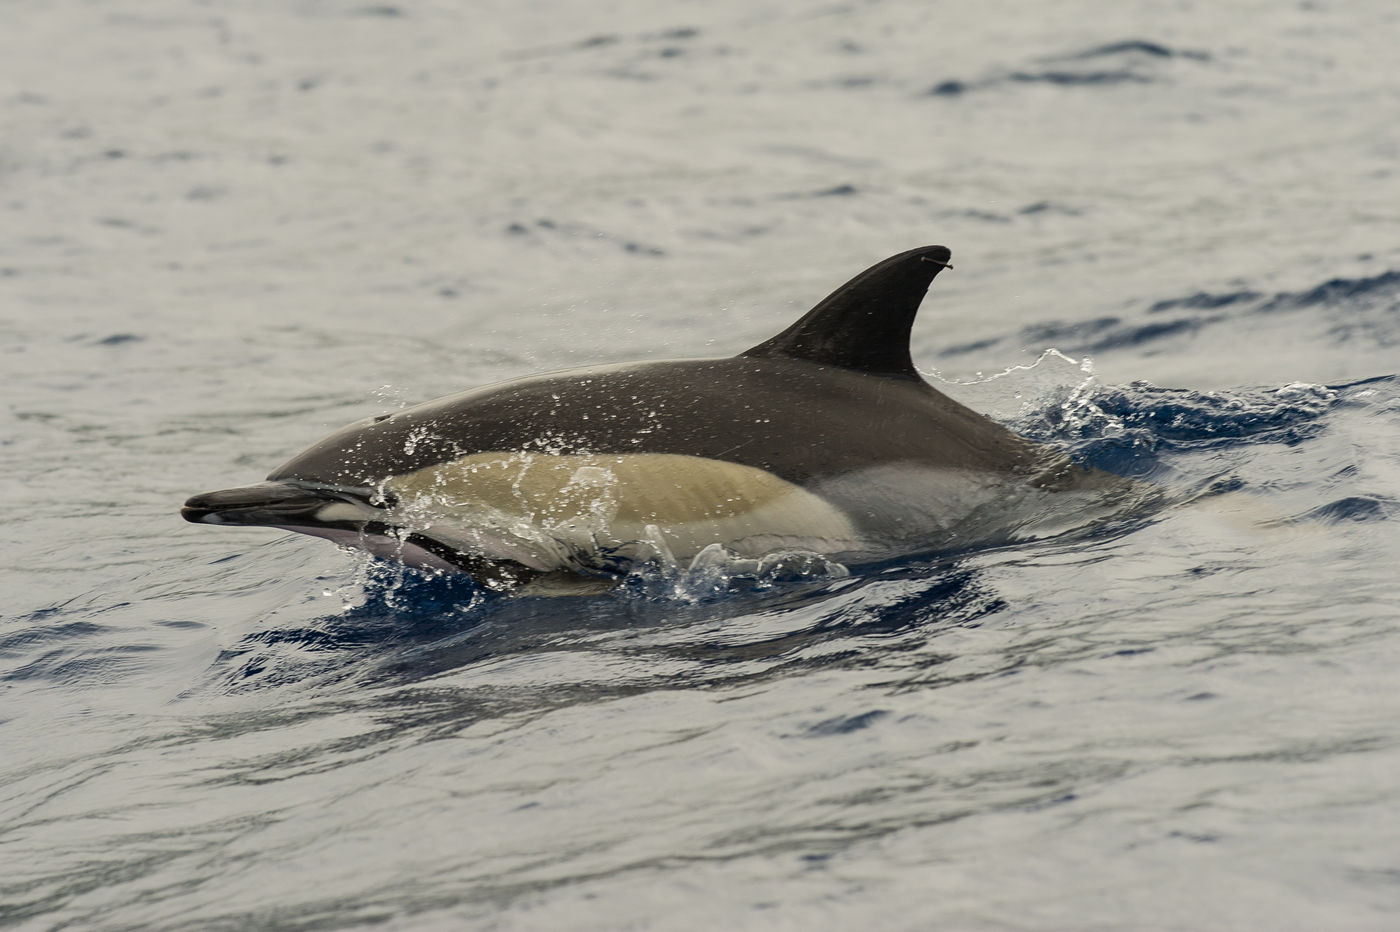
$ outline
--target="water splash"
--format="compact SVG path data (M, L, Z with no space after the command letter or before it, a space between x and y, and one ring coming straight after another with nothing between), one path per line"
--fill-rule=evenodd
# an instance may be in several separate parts
M840 563L810 551L784 551L771 553L759 558L742 557L718 544L712 544L702 550L685 567L659 549L652 558L633 562L619 584L619 592L625 597L693 604L726 597L745 592L761 592L786 584L833 581L851 576L849 569Z

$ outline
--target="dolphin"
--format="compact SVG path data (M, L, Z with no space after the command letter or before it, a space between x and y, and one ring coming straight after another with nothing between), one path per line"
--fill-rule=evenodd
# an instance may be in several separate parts
M814 554L848 567L913 555L991 545L1058 533L1116 513L1143 494L1141 484L1075 463L1063 453L1028 440L937 391L920 376L910 356L910 332L924 294L952 257L944 246L925 246L893 256L856 275L781 333L735 356L608 365L531 376L476 389L352 423L288 460L259 484L195 495L181 509L191 523L281 528L319 537L418 567L468 573L487 588L512 591L536 580L615 577L642 559L686 563L710 547L746 559L786 553Z

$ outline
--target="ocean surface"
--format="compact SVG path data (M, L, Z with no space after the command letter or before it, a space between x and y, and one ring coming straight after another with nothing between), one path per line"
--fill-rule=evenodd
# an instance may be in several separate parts
M1400 571L1400 6L1358 2L765 3L752 0L420 3L15 0L0 37L0 927L46 930L578 929L1385 930L1400 927ZM1179 494L1180 505L1085 537L931 557L849 574L748 574L710 565L640 576L606 597L502 598L276 531L188 525L177 511L191 493L251 482L342 423L504 378L592 363L735 353L777 332L848 277L888 255L933 242L953 249L915 327L914 358L935 385L1025 434Z

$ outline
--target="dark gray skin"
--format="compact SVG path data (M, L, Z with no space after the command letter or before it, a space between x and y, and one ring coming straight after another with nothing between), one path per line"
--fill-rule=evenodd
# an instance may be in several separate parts
M626 364L541 375L484 387L346 426L273 471L265 484L193 496L182 511L188 521L307 527L313 513L329 499L385 504L376 497L384 479L475 453L518 450L593 454L676 453L756 467L802 487L886 465L969 471L1015 479L1039 489L1060 490L1123 486L1125 479L1076 466L1065 456L1021 437L938 392L920 377L909 355L909 333L926 289L951 258L947 248L932 245L893 256L856 276L779 335L735 357ZM522 582L532 571L445 549L434 541L414 542L483 580ZM896 510L841 503L855 525L893 539L902 538ZM358 522L343 529L386 534L390 526Z
M1046 450L943 395L922 379L909 356L909 332L926 289L951 256L946 248L934 246L906 252L878 264L843 286L782 334L735 357L638 363L546 374L480 388L346 426L275 470L268 478L370 488L388 474L400 474L473 452L514 450L544 437L567 452L613 453L668 452L725 460L763 469L798 485L892 460L1028 475L1043 470Z
M892 379L790 358L744 357L666 361L576 370L510 381L415 406L382 419L365 420L347 426L274 470L267 478L369 488L389 474L400 474L476 452L548 448L568 453L679 453L755 466L799 485L880 463L904 461L1030 476L1044 467L1045 450L946 397L922 381Z

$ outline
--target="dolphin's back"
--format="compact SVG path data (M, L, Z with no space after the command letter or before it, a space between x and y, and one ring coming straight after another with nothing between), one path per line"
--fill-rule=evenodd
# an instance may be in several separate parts
M392 415L351 424L289 460L267 477L369 488L388 475L399 475L468 455L521 450L545 454L682 454L758 468L800 485L895 462L928 467L1023 475L1038 469L1047 451L918 381L890 380L796 360L735 357L709 360L683 360L584 369L512 381L418 405Z

